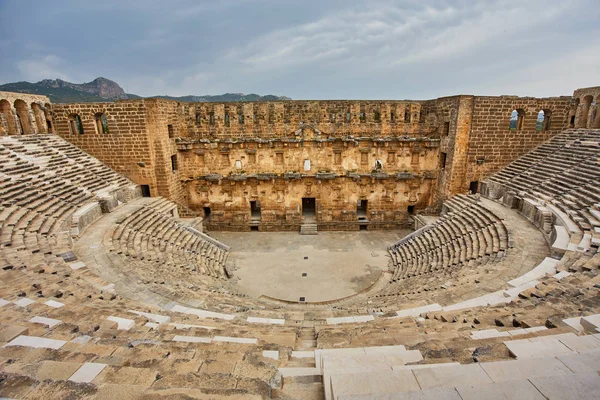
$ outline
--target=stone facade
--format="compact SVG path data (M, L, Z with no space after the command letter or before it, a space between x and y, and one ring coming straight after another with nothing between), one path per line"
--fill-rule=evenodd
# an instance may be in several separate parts
M322 229L350 230L391 228L407 225L411 213L437 211L443 200L453 194L476 190L478 182L571 125L582 124L582 114L589 115L586 124L595 124L598 88L578 89L573 97L536 98L508 96L497 97L461 95L422 101L301 101L204 103L182 103L159 99L148 99L110 103L56 104L51 106L56 133L140 184L147 195L167 197L179 204L182 215L210 215L205 224L212 230L295 230L310 217ZM536 122L539 110L544 110L548 120L542 125ZM511 112L518 110L518 126L511 128ZM581 106L592 97L588 108Z
M0 136L7 135L23 134L44 133L53 132L52 119L50 108L50 102L47 96L29 94L6 92L0 91Z

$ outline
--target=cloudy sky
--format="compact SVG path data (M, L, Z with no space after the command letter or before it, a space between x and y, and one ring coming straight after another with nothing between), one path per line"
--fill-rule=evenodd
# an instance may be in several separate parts
M284 95L297 99L424 99L456 94L512 94L537 96L570 95L575 88L600 85L600 8L597 0L492 0L440 1L268 0L140 0L66 1L0 0L0 82L37 81L46 78L59 78L75 82L89 81L99 76L115 80L128 92L146 96L160 94L178 95L235 92Z

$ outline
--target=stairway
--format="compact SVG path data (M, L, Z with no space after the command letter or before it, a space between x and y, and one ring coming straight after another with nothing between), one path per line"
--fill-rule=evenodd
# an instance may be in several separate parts
M322 382L322 378L316 367L314 351L317 347L316 332L314 327L301 327L298 330L295 344L291 356L285 365L285 368L280 368L280 371L287 370L284 374L283 383L283 390L273 398L297 399L308 400L324 400L324 388Z
M317 223L304 223L301 225L301 229L300 234L303 235L317 235L318 233Z

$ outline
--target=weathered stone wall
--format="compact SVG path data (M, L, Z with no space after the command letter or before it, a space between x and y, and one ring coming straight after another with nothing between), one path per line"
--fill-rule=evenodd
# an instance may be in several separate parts
M49 108L50 102L47 96L20 93L6 92L0 91L0 136L5 135L43 133L53 132L52 119Z
M334 137L350 136L380 136L414 134L428 134L436 131L437 119L427 113L426 106L428 102L418 101L279 101L275 102L189 103L183 106L184 114L183 125L180 132L185 136L208 139L254 137L268 138L279 137L292 137L302 124L309 124L323 135Z
M300 178L279 176L269 178L261 175L238 181L233 177L215 181L203 178L191 182L188 186L190 204L194 207L210 206L211 210L210 218L206 224L209 229L232 230L250 230L251 225L257 226L261 231L284 230L299 230L303 219L302 198L315 198L316 221L320 230L359 230L362 224L371 229L389 229L408 225L408 205L420 209L428 207L435 181L424 176L407 175L403 177L382 177L365 176L345 177L341 176L322 178L313 176ZM252 221L250 201L260 201L259 219ZM363 220L358 218L357 204L359 200L368 201Z
M150 186L152 196L159 195L157 175L155 169L157 161L152 144L152 140L155 135L148 129L148 113L151 99L111 103L52 104L52 109L56 133L86 152L99 159L118 172L125 175L137 184ZM108 122L108 132L99 132L96 120L97 114L104 114ZM83 134L73 130L70 120L76 115L81 118L83 129Z
M600 86L594 87L577 89L574 93L573 100L569 122L569 127L600 129Z
M469 188L469 182L479 181L491 174L498 171L512 161L531 150L558 133L568 127L571 97L567 96L547 98L539 98L508 96L495 97L487 96L474 96L472 102L472 109L470 113L465 110L463 119L472 121L467 143L455 143L455 147L468 147L464 178L461 183L451 188L450 193L466 192ZM536 130L537 117L540 110L551 111L550 127L546 130ZM510 118L513 110L522 110L522 128L510 129Z
M319 229L356 229L366 224L370 230L406 225L409 212L435 212L445 197L468 191L470 182L480 180L569 126L572 115L582 114L581 99L598 98L598 87L575 92L581 98L578 103L570 97L536 99L510 96L490 97L464 95L421 101L296 101L216 103L182 103L159 99L86 104L52 105L57 133L138 183L149 185L151 194L165 196L181 204L180 212L202 214L210 209L210 219L205 224L212 229L248 230L253 225L262 230L296 230L302 221L302 197L315 198ZM551 113L549 129L536 130L537 113L541 110ZM515 108L523 112L520 129L510 130L510 114ZM76 113L81 118L84 134L74 133L73 117ZM260 220L251 217L250 201L260 203ZM96 118L102 112L108 119L108 132L104 133ZM358 200L367 201L367 207L360 221L357 212ZM594 99L587 112L588 120L596 118Z

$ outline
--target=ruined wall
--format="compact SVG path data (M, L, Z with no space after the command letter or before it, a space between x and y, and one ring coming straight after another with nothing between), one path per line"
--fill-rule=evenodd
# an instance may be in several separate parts
M574 93L569 122L569 127L600 129L600 86L594 87L577 89Z
M268 138L293 136L302 124L309 124L323 135L334 137L351 136L380 136L414 134L427 134L437 131L436 120L431 121L424 106L428 102L416 101L278 101L272 102L191 103L184 105L184 124L181 128L181 133L188 137L213 139L224 138L242 138L255 137Z
M159 195L157 175L155 169L157 161L152 146L152 140L154 136L148 128L147 119L149 108L149 100L138 100L110 103L52 104L52 109L56 133L81 149L102 161L118 172L123 174L136 183L143 185L149 185L153 196ZM97 123L97 117L101 114L105 115L108 122L108 129L103 131ZM83 133L81 133L73 122L75 116L80 116Z
M404 226L412 212L435 212L444 199L454 194L468 192L471 181L479 181L572 124L582 124L582 115L588 115L586 124L594 124L598 115L596 103L599 87L576 91L577 98L561 97L538 99L509 96L493 97L462 95L423 101L299 101L208 103L181 103L160 99L84 104L52 105L57 133L138 183L150 185L151 194L165 196L177 202L183 215L211 213L206 225L211 229L249 230L252 226L264 230L296 230L302 222L303 198L315 199L318 229L355 230L365 225L369 230ZM551 115L550 124L538 131L536 121L540 109ZM516 109L522 113L519 128L510 129L511 112ZM108 132L97 122L100 114L107 116ZM79 134L73 115L79 115L84 133ZM254 213L249 202L255 202Z
M316 221L320 230L359 230L361 225L371 229L389 229L407 226L409 205L418 208L426 208L431 198L431 191L435 184L435 180L422 176L411 175L387 177L359 176L350 177L318 176L305 177L293 176L273 176L257 175L240 181L235 177L229 177L216 181L206 177L190 182L188 186L190 204L211 207L210 217L206 225L210 229L245 231L255 226L262 231L287 230L299 230L303 219L303 198L315 198ZM253 219L250 201L260 201L260 212ZM358 209L357 204L360 199L368 201L362 215Z
M49 107L50 102L47 96L9 92L4 92L0 91L0 136L5 135L23 134L46 133L53 131L52 122L52 118Z
M469 189L469 182L479 181L504 167L512 161L568 127L571 97L567 96L547 98L539 98L508 96L493 97L489 96L474 96L472 102L472 113L466 113L465 118L471 119L471 127L468 142L465 177L462 183L451 190L452 193L465 192ZM551 116L549 129L543 130L538 130L536 124L538 114L540 110L549 111ZM521 126L514 129L509 128L512 110L519 110L522 114Z

